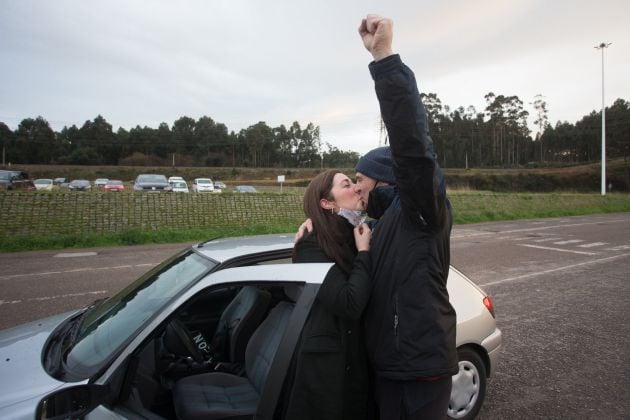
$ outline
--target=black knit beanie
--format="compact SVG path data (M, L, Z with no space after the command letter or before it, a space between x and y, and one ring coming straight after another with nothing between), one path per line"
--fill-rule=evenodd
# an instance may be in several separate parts
M393 162L390 146L385 146L374 149L370 151L360 158L356 166L355 170L377 181L381 181L396 185L396 181L393 170Z

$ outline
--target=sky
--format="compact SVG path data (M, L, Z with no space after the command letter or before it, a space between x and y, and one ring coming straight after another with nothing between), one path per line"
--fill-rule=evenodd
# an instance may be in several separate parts
M158 127L163 121L170 125L182 115L197 119L205 115L237 132L262 120L270 126L312 123L320 127L322 144L363 153L379 145L379 111L367 65L371 59L356 31L362 18L371 12L394 19L394 50L414 72L421 92L434 93L452 109L473 105L479 113L485 109L485 94L518 95L532 115L534 97L540 93L548 104L549 122L575 122L602 106L602 53L593 47L603 42L612 43L604 52L606 107L619 98L630 100L630 4L627 0L446 0L442 1L304 0L179 0L54 0L0 0L0 120L14 130L24 118L44 117L55 131L102 116L116 129L140 126ZM530 117L530 130L536 130Z

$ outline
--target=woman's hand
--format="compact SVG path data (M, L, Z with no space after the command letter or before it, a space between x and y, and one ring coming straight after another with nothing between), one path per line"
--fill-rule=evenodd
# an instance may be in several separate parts
M301 224L295 236L294 241L296 243L304 236L308 233L312 232L313 230L313 226L312 221L309 217Z
M371 235L372 233L370 228L367 224L363 223L354 228L354 233L355 243L358 251L369 251Z

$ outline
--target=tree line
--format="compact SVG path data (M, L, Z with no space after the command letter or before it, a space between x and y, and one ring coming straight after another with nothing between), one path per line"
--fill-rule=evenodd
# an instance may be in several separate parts
M421 94L427 110L429 129L437 150L439 162L443 167L498 167L503 168L564 163L586 163L601 159L601 112L594 111L574 123L558 121L554 127L548 122L548 107L543 95L537 95L531 103L534 110L534 121L537 131L533 137L527 123L529 112L525 110L523 101L516 96L495 95L491 92L485 95L486 107L483 112L479 112L472 106L452 109L443 105L435 93ZM606 158L629 157L630 153L630 102L618 98L612 106L606 108Z
M196 120L185 116L178 119L171 126L162 122L158 128L136 126L128 130L121 127L115 132L105 118L99 115L79 127L72 125L56 133L42 116L24 119L14 131L0 121L0 140L3 163L106 165L159 165L237 167L353 167L359 157L357 152L340 150L328 142L322 144L319 127L309 122L304 128L297 121L288 126L271 127L262 121L238 132L229 131L226 125L204 116ZM532 164L577 163L596 161L601 157L601 112L593 112L575 123L559 122L553 127L548 121L547 102L538 94L532 103L537 131L534 137L526 122L530 113L525 109L523 101L516 96L495 95L491 92L485 95L486 107L481 113L472 106L453 109L443 104L435 92L421 95L427 110L429 128L441 166L448 168L489 167L519 167ZM606 111L607 158L628 157L630 150L630 102L618 98Z

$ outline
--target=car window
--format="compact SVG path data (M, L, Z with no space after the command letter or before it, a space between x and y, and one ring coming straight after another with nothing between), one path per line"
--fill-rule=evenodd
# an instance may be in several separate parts
M164 176L158 175L140 175L138 178L138 182L162 182L166 183L166 179Z
M189 250L186 254L178 257L155 272L150 272L114 296L92 310L82 322L77 339L67 355L65 364L68 370L76 376L87 378L94 374L102 367L124 342L133 337L137 331L175 297L213 267L214 263Z
M219 372L223 378L245 380L265 392L260 397L260 403L269 405L266 413L272 413L275 409L301 328L314 300L316 285L305 286L303 282L280 282L262 280L253 282L221 284L212 286L198 292L184 303L135 353L134 359L139 362L124 374L129 384L129 392L121 397L122 402L134 395L140 395L144 403L144 410L166 418L173 418L174 405L193 407L202 391L199 387L182 392L173 391L172 384L185 377L210 372ZM308 290L304 299L299 298Z

